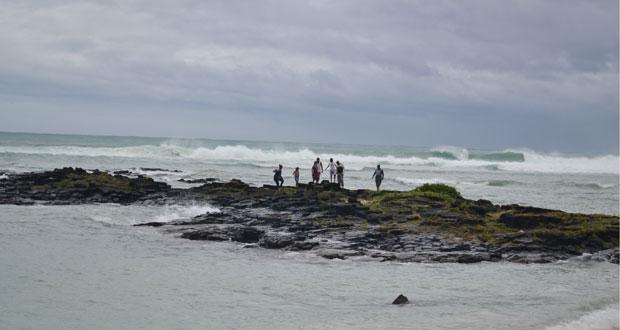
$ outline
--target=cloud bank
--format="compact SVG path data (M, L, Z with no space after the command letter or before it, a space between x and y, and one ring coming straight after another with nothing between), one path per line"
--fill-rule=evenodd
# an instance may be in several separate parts
M556 150L618 153L618 1L609 1L273 1L134 1L7 1L0 8L0 130L113 134L162 135L326 142L395 144L424 146L446 144L486 148L521 147Z

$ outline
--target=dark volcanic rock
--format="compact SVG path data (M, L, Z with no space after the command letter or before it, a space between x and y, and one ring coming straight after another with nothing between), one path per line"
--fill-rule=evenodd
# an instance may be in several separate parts
M198 230L190 231L182 233L180 237L192 240L200 240L221 241L225 241L230 239L227 233L223 231L219 228L214 226L215 227L206 227L202 229Z
M160 227L166 224L165 222L149 222L145 223L135 224L132 226L145 226L156 227Z
M278 249L286 247L292 245L294 241L294 237L289 234L278 233L272 232L264 235L259 242L259 246L266 248L273 249Z
M531 228L539 226L552 225L558 224L562 222L562 218L553 216L547 215L541 212L537 214L523 214L505 213L500 216L499 221L509 227L524 229Z
M605 261L616 264L619 264L620 253L620 249L606 249L608 250L603 250L595 253L591 256L591 260L600 261Z
M162 168L156 168L143 167L139 168L143 171L148 172L154 172L158 171L165 172L180 173L183 171L179 170L173 170Z
M397 305L407 304L409 301L407 297L401 294L392 302L392 304Z
M468 201L452 188L444 185L427 185L405 192L342 189L328 181L317 185L303 183L297 187L251 186L239 180L220 182L214 179L181 180L204 185L187 189L174 189L166 184L144 176L133 178L121 175L128 172L118 172L114 175L95 170L91 172L82 169L65 168L39 173L12 174L0 183L0 203L26 205L37 203L62 204L103 203L138 203L145 206L175 204L187 205L208 202L220 208L221 212L203 214L190 219L180 219L169 223L149 222L135 226L162 227L162 231L176 234L183 238L194 240L234 241L264 248L311 252L328 259L369 258L386 261L409 262L443 262L468 263L503 260L526 263L550 262L584 254L583 259L618 262L618 216L576 214L516 205L497 206L486 200ZM167 169L145 168L154 171Z
M290 248L290 250L295 251L301 251L310 250L319 245L319 243L315 241L295 241Z
M248 226L243 226L239 227L236 227L230 230L230 235L232 240L235 241L245 243L255 243L259 241L264 235L264 231Z
M167 193L172 189L165 183L157 182L150 178L141 176L134 178L118 175L113 175L96 170L90 173L80 168L64 168L46 172L17 174L2 183L10 191L16 191L12 196L2 196L0 203L15 203L15 197L59 203L72 204L101 202L132 203L145 196L162 192Z
M218 181L217 179L213 178L192 179L188 179L182 178L177 181L181 182L193 184L200 183L210 183Z

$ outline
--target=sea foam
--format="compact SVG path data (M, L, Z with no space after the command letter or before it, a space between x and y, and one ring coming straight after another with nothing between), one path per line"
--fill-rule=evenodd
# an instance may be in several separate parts
M185 159L206 162L235 163L263 167L270 167L280 163L288 167L311 168L313 158L320 157L326 162L330 157L343 162L347 170L361 170L381 164L385 168L410 170L417 167L472 168L480 170L494 170L520 172L561 173L598 173L619 174L620 158L614 154L595 157L573 156L540 153L530 150L508 150L493 152L471 151L463 148L451 147L439 147L424 151L407 152L405 156L402 150L396 150L391 154L384 155L345 153L336 153L318 152L306 147L291 150L272 146L264 147L249 147L243 144L221 145L212 147L176 145L168 142L157 145L145 145L121 147L48 146L0 146L0 153L41 154L89 157L117 157L147 159Z
M620 325L618 311L619 306L615 305L602 309L593 311L580 317L579 319L548 327L547 330L589 330L618 329Z

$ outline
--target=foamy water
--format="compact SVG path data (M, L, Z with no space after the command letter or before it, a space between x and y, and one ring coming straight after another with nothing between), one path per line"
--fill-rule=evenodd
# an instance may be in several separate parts
M308 169L312 166L309 161L317 157L338 159L348 165L350 170L359 170L382 163L387 168L401 169L407 166L430 166L450 168L494 168L501 170L520 172L551 173L618 174L619 158L611 155L592 157L564 156L557 154L542 154L529 150L509 150L472 154L467 149L448 147L433 148L429 151L411 152L415 155L407 156L397 155L403 150L394 150L394 154L376 155L359 155L351 153L330 153L323 150L325 146L316 149L302 148L291 150L270 146L266 148L251 148L243 144L225 145L210 147L188 147L164 142L157 145L143 145L119 147L53 146L0 146L0 153L93 157L114 157L162 160L180 159L209 161L214 160L242 162L261 167L272 167L274 162L285 164L289 167L296 166ZM483 159L490 154L495 155L489 160ZM351 146L352 149L364 148L359 146ZM390 152L388 148L382 152Z

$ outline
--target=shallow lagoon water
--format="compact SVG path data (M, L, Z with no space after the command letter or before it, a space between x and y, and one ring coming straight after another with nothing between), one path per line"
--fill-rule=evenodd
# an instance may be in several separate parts
M108 205L62 206L19 206L1 205L0 210L0 316L4 329L180 329L199 328L222 329L255 328L259 329L324 328L349 329L545 329L583 329L608 329L618 326L618 265L577 260L543 265L526 265L506 263L454 264L408 264L327 260L308 254L245 248L235 243L198 242L180 239L156 229L129 226L156 217L170 220L179 216L176 208ZM395 307L389 303L401 292L410 298L411 304ZM196 205L193 210L200 212L211 209L208 205Z

